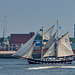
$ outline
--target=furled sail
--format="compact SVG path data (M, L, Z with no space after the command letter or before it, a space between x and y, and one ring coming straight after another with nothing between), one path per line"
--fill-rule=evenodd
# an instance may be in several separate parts
M53 42L53 43L44 55L43 57L54 56L55 56L55 42Z
M70 45L69 36L68 32L63 36L62 35L61 39L59 39L57 49L57 57L61 57L74 55L74 54Z
M31 47L31 50L33 46L32 45L34 40L36 36L36 33L29 41L25 43L23 47L20 48L17 52L12 55L15 56L23 56L27 50L29 50Z
M52 30L53 32L54 25L46 31L43 35L43 39L49 40L51 38Z
M54 32L54 34L48 41L44 46L45 48L49 48L52 44L55 39L56 32L55 34Z

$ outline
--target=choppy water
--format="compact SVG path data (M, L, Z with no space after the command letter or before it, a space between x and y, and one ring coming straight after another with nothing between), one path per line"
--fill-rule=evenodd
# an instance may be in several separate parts
M60 66L58 65L49 65L47 64L45 65L46 64L42 65L38 64L40 65L29 65L25 59L0 59L0 75L75 75L75 62L72 63L74 64L68 65L63 65L65 66L61 65ZM62 66L64 67L59 67Z

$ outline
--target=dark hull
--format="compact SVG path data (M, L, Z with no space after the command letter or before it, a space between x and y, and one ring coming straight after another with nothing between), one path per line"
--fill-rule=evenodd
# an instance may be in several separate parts
M66 60L60 61L62 60L58 61L43 61L35 59L27 59L30 65L31 64L71 64L72 60Z

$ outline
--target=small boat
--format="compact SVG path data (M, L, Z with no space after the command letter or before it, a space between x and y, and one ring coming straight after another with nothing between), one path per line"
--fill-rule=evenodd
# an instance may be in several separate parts
M34 59L32 56L33 51L35 46L36 45L38 40L35 42L34 41L37 34L34 35L27 43L14 54L12 55L15 56L19 56L24 58L28 60L27 61L30 63L28 64L61 64L59 63L64 64L71 64L71 63L73 60L74 53L73 52L70 44L69 37L69 32L68 32L65 34L60 38L58 38L58 19L57 22L57 38L55 38L56 32L52 35L54 36L51 36L53 29L54 25L50 28L44 33L44 28L42 27L43 28L39 30L42 31L42 39L41 54L41 59ZM43 50L46 49L47 49L46 53L44 55ZM45 43L44 42L43 40L45 39L49 41Z

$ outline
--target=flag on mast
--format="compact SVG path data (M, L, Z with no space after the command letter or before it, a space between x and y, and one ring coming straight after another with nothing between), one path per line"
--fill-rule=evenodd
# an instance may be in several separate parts
M61 28L61 26L57 26L59 27L60 30Z

